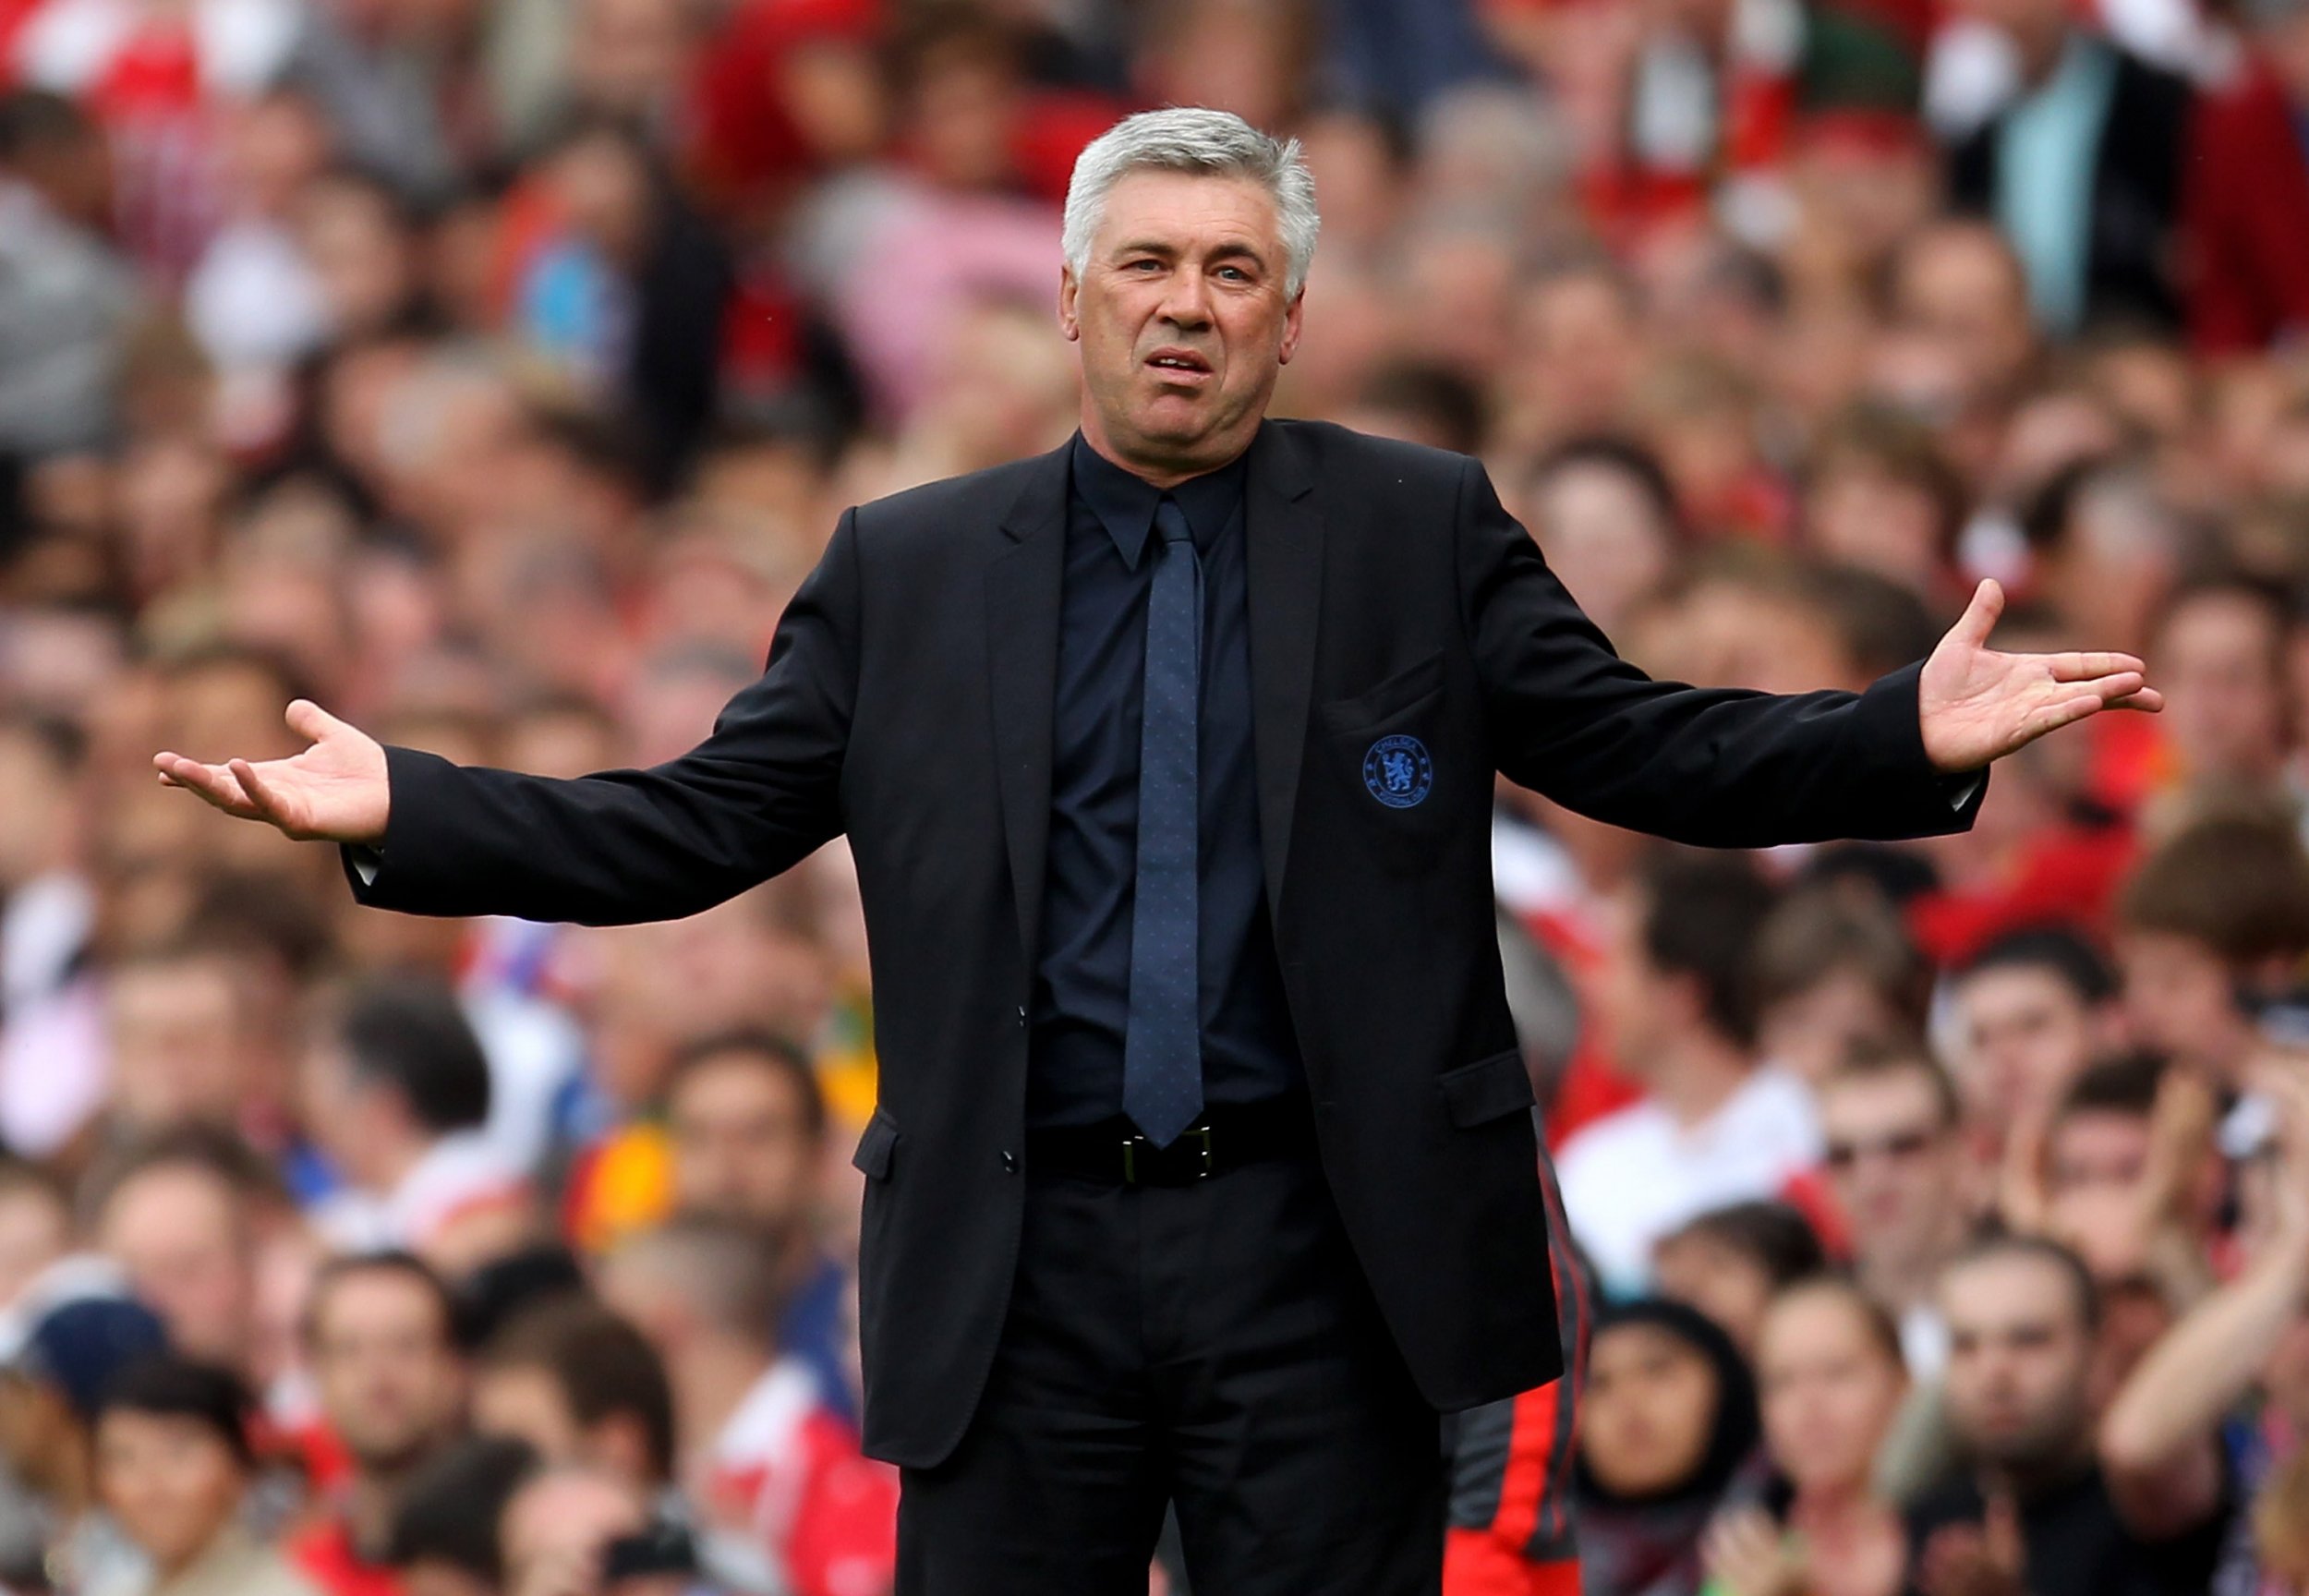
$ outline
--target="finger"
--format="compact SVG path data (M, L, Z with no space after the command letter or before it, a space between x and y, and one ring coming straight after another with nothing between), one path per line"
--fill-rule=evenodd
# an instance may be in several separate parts
M1994 578L1984 578L1978 585L1965 611L1952 629L1951 635L1974 647L1984 647L2004 608L2004 594L2000 584Z
M2105 701L2128 696L2147 690L2141 672L2129 671L2058 683L2060 687L2074 690L2090 691Z
M2107 707L2111 708L2140 711L2149 713L2160 713L2164 707L2164 698L2158 690L2145 687L2137 692L2117 699L2110 700Z
M2030 718L2026 736L2031 741L2092 715L2106 707L2106 701L2097 695L2086 694L2063 699L2045 707Z
M163 768L162 776L190 791L215 806L236 816L248 816L254 814L241 787L229 772L181 756L166 753L156 757L156 765L164 760L168 762Z
M259 775L257 768L245 759L236 758L228 762L227 768L248 795L251 806L260 816L284 828L288 824L283 806L283 795L270 783L270 778Z
M2041 657L2055 681L2071 682L2125 673L2146 676L2145 661L2128 654L2107 652L2070 652Z

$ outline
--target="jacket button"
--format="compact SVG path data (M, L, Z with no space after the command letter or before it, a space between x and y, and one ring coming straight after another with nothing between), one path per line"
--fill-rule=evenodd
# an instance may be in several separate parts
M1000 1155L1001 1165L1004 1171L1009 1174L1016 1174L1018 1170L1018 1162L1015 1153L1005 1149Z
M1028 1022L1028 1011L1025 1006L1022 1005L1016 1009L1017 1024L1022 1028L1026 1028Z

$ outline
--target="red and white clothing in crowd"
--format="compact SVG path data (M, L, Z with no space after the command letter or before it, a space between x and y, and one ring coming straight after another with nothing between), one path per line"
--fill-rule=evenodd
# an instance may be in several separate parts
M323 1199L310 1216L317 1230L335 1251L359 1252L386 1249L407 1249L424 1254L459 1224L490 1213L527 1204L532 1195L523 1172L509 1163L482 1131L464 1131L440 1138L388 1191L374 1192L347 1188Z
M298 0L192 0L175 6L149 0L40 0L15 23L1 74L16 82L71 95L90 107L112 138L121 239L134 258L168 284L179 284L198 260L219 219L219 152L212 110L222 98L256 92L276 79L296 47L305 18Z
M1571 1227L1607 1293L1638 1294L1650 1278L1652 1248L1661 1239L1711 1209L1745 1201L1778 1198L1793 1200L1821 1160L1822 1138L1810 1092L1800 1079L1768 1065L1756 1068L1715 1113L1693 1126L1681 1126L1664 1106L1649 1097L1606 1115L1570 1138L1557 1155L1556 1169Z
M824 1405L817 1381L805 1363L782 1358L766 1371L718 1435L695 1501L707 1573L737 1592L786 1592L793 1596L887 1596L895 1579L898 1477L894 1469L863 1456L854 1431Z

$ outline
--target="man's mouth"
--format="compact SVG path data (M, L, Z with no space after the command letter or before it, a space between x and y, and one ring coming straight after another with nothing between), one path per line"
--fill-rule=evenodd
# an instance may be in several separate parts
M1159 350L1147 358L1147 364L1159 370L1193 375L1208 375L1211 369L1209 362L1201 356L1191 351L1175 348Z

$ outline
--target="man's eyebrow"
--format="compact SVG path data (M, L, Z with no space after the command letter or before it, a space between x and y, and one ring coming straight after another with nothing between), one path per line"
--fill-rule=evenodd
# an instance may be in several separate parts
M1151 255L1166 259L1176 259L1179 252L1176 245L1160 240L1143 239L1125 242L1115 248L1111 258L1118 260L1136 255ZM1209 258L1215 260L1241 258L1249 260L1263 268L1266 263L1265 255L1250 240L1228 240L1212 248Z

